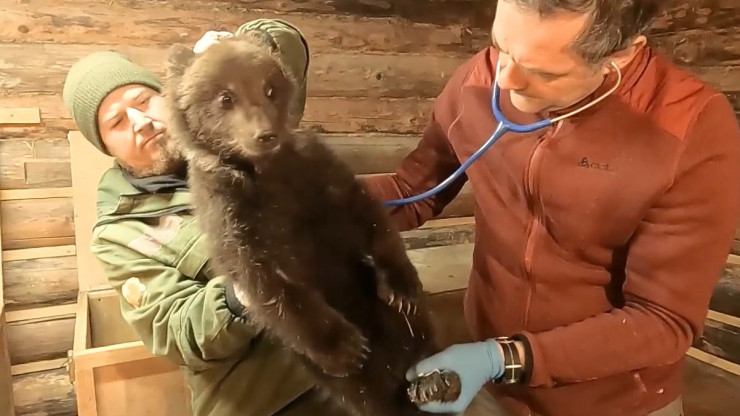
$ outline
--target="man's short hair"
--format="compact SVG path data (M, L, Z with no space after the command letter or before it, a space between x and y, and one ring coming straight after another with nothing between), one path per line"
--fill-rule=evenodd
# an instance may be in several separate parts
M546 17L558 12L566 11L590 14L590 19L583 31L573 44L574 50L587 62L591 64L599 64L606 58L614 53L627 47L634 38L647 33L653 21L658 15L665 0L500 0L513 2L528 9L535 9L541 17Z

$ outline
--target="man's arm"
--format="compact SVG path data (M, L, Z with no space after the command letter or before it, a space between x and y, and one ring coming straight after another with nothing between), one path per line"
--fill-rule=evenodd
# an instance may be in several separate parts
M626 279L623 287L626 303L624 307L574 324L535 334L525 332L518 337L528 345L528 357L532 362L530 386L552 386L558 383L579 382L652 366L667 365L678 361L702 332L711 296L727 258L740 214L740 135L733 110L724 96L717 95L711 98L699 115L684 142L684 148L676 169L673 184L659 201L649 212L634 236L626 261Z
M130 247L121 237L131 233L122 225L110 224L96 228L93 238L92 250L101 262L107 279L119 294L121 299L120 305L123 318L133 327L141 340L154 355L163 356L180 365L184 365L195 371L208 368L211 361L227 359L239 353L245 353L257 331L232 312L234 306L227 305L226 280L222 277L217 277L207 282L197 281Z
M363 182L373 196L381 202L414 196L430 190L450 176L461 164L448 139L447 130L460 111L459 105L460 91L474 64L480 58L480 54L468 60L454 72L433 105L429 120L417 146L401 163L398 169L392 174L369 175L362 178ZM436 216L456 197L467 180L467 175L463 174L446 188L434 196L414 203L390 208L391 218L401 232L418 227Z

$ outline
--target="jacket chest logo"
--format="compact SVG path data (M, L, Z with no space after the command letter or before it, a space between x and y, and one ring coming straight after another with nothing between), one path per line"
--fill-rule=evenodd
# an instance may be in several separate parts
M615 169L608 163L602 163L595 161L591 160L587 157L583 157L577 164L577 166L582 168L589 169L594 169L604 171L615 172Z

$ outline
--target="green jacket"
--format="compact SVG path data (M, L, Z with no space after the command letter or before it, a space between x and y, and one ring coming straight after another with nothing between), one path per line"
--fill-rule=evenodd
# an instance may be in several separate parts
M309 376L293 356L275 345L259 331L234 315L226 308L223 276L214 276L210 270L202 235L191 212L189 192L146 194L139 191L126 180L119 168L112 168L103 175L98 191L98 220L93 231L92 251L102 263L107 279L121 296L120 305L123 317L134 329L147 348L155 355L164 357L182 366L193 395L194 416L264 416L273 414L313 386ZM140 296L123 296L124 284L141 286L144 290Z
M97 207L98 219L93 231L92 251L102 263L107 279L120 296L122 317L134 328L140 339L154 355L164 357L182 366L192 392L194 416L271 416L290 403L290 409L283 414L322 415L327 412L309 404L305 394L313 385L307 373L294 357L279 348L263 334L226 309L224 276L215 276L210 269L203 237L192 214L189 192L152 194L139 191L126 180L118 167L106 171L99 184ZM258 19L242 24L236 32L252 28L264 29L273 36L281 51L284 61L299 83L295 114L300 120L305 100L308 48L302 35L287 22L273 19Z

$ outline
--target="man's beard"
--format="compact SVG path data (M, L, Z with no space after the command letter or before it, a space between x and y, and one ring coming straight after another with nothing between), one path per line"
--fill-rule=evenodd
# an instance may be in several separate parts
M179 176L186 177L187 162L180 148L170 138L166 136L161 138L158 144L160 148L156 158L151 166L143 169L139 168L134 170L131 166L122 165L134 178L144 178L148 177L173 174Z

